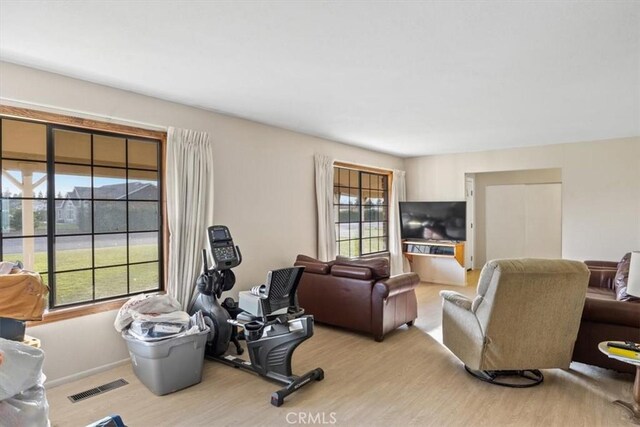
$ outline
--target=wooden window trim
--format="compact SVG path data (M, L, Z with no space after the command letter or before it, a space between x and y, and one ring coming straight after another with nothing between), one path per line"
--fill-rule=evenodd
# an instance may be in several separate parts
M52 124L65 125L96 131L106 131L131 136L145 137L160 140L161 150L162 171L166 171L166 147L167 133L163 131L158 131L82 118L24 108L0 105L0 115L9 118L23 119ZM45 313L42 321L31 321L27 323L27 327L32 327L102 312L119 309L130 297L122 298L100 302L95 302L68 308L58 309ZM166 283L168 275L169 239L169 231L167 217L166 186L162 186L165 190L161 195L161 208L163 212L163 253L164 281L161 285L160 291L155 292L166 292Z
M335 167L351 169L361 171L370 172L378 174L386 175L388 178L388 191L389 195L391 194L393 181L393 171L388 169L377 168L373 167L360 165L352 163L339 161L334 161L333 166Z
M25 108L0 105L0 114L9 117L24 119L53 124L64 125L91 130L106 131L132 136L145 137L155 139L166 140L166 132L162 131L157 131L125 125L75 117Z
M391 178L393 176L393 172L391 170L359 165L351 163L338 161L334 161L333 166L336 167L350 169L354 170L374 173L378 174L385 175Z
M68 308L57 309L53 311L45 313L41 321L33 321L27 322L27 327L34 327L50 323L98 313L119 309L130 297L123 297L123 298L107 301L89 304Z

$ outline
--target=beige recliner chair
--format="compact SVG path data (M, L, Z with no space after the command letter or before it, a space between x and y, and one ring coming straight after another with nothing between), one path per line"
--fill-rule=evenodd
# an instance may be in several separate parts
M575 340L577 336L589 278L589 271L584 263L576 261L537 259L504 259L489 261L481 271L476 297L472 300L459 293L451 291L440 291L443 301L443 342L464 364L468 372L480 379L496 384L515 387L527 387L542 383L543 376L539 369L548 368L569 368Z

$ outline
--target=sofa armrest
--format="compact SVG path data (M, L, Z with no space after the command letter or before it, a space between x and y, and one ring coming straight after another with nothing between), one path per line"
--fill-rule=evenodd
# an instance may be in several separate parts
M640 330L640 303L600 299L587 297L585 301L585 305L583 310L582 319L588 321L599 323L603 323L614 324L636 328Z
M606 289L615 290L615 286L614 285L617 272L617 267L613 268L600 266L588 266L590 274L588 286L595 288L602 288Z
M331 275L338 277L343 277L364 280L372 280L372 273L369 268L357 267L352 266L338 265L336 264L331 267Z
M412 290L419 284L420 280L419 276L415 273L405 273L378 281L374 286L374 291L379 297L383 299L402 293Z
M444 298L444 300L452 303L458 306L467 310L471 311L472 305L472 301L464 295L454 291L442 290L444 291L440 291L440 296Z
M293 266L298 266L305 267L304 273L324 274L325 275L329 273L331 266L325 263L319 263L303 261L296 261Z
M583 262L590 268L592 267L601 268L609 268L616 269L617 271L618 262L612 261L603 261L587 260Z

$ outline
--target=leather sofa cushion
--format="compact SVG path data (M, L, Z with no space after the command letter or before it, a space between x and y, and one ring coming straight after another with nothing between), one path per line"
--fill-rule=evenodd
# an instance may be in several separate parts
M373 276L372 269L360 267L343 265L335 264L331 269L331 275L338 277L344 277L363 280L371 280Z
M333 262L324 262L308 256L301 254L297 256L294 266L300 266L305 267L305 272L309 273L322 274L329 274Z
M325 264L329 265L333 264L333 261L329 262L327 262L321 261L312 257L301 254L298 254L296 258L296 262L300 261L301 262L314 263Z
M335 265L349 266L367 268L371 270L373 280L374 279L382 279L390 276L389 259L381 257L365 259L354 259L338 256L335 261Z
M330 271L330 266L326 264L312 263L305 262L301 261L296 261L293 266L300 267L305 267L305 272L310 273L327 275Z
M631 260L631 253L627 253L618 264L617 272L614 281L615 290L616 294L616 299L619 301L640 301L640 299L626 293Z

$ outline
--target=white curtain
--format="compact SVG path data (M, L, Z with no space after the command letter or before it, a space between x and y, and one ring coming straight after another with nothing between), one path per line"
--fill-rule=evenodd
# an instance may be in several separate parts
M314 157L315 165L315 179L317 206L318 213L317 242L317 258L323 261L329 261L335 259L336 253L336 243L334 213L333 200L333 159L317 153Z
M166 159L167 218L170 233L167 287L168 293L179 301L187 311L195 298L195 282L202 269L202 249L206 247L206 228L213 224L214 177L213 162L213 149L208 133L170 127L168 131Z
M406 192L405 171L393 170L390 204L389 241L390 265L391 275L402 274L405 270L405 259L402 253L401 236L399 208L399 202L406 200Z

